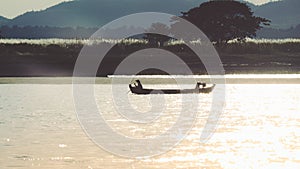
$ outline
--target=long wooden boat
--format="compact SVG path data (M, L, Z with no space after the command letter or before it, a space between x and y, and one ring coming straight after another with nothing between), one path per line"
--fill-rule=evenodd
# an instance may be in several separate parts
M129 84L130 91L134 94L139 94L143 95L150 94L181 94L198 93L211 93L215 86L215 84L214 84L211 86L206 86L206 84L204 83L197 83L196 87L193 89L185 89L181 90L177 89L147 89L143 88L143 87L139 80L136 80L137 85L131 84Z

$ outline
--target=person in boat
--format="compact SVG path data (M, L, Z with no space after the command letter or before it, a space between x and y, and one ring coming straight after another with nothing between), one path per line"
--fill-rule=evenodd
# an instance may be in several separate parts
M201 89L206 87L206 83L198 82L197 81L196 88L197 89Z
M143 87L140 81L141 80L136 80L134 84L136 88L143 89Z

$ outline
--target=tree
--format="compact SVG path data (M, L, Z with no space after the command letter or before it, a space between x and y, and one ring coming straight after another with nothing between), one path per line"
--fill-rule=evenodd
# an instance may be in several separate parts
M189 21L195 25L203 31L208 37L212 41L219 43L225 43L232 39L243 40L247 37L252 38L256 36L256 31L262 28L262 25L269 25L270 20L264 18L253 16L253 13L250 8L244 3L239 2L231 0L223 1L225 0L216 0L203 3L198 7L190 9L188 12L183 12L181 17Z

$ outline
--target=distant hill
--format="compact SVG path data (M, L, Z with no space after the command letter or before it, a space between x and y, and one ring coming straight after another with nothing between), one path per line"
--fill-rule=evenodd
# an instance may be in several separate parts
M98 27L122 16L139 12L163 12L176 15L180 15L180 12L189 10L191 8L198 6L202 3L208 0L76 0L74 1L62 3L42 11L32 12L28 12L11 20L7 20L6 18L0 18L0 25L7 25L14 26L12 25L25 26L40 26L75 27L79 26L86 27ZM246 2L252 9L255 15L267 18L273 21L271 25L274 28L288 28L300 24L300 0L283 0L281 1L271 2L260 6L256 6L253 4Z
M180 15L180 12L187 11L192 8L198 6L202 3L209 0L73 0L75 1L66 2L56 5L45 10L34 12L28 12L15 18L10 20L0 16L0 26L6 25L11 27L16 25L20 27L27 26L33 27L38 26L37 30L41 32L45 30L51 30L48 28L41 28L45 26L65 28L66 27L71 27L75 28L79 27L92 28L97 28L113 20L126 15L139 12L162 12L176 15ZM262 37L267 36L277 37L276 32L289 32L287 36L292 36L293 31L288 31L292 26L295 27L300 23L300 0L283 0L276 2L272 2L259 6L246 2L247 5L254 11L254 15L267 18L272 21L271 26L258 32L258 35ZM2 32L8 37L18 37L21 33L25 37L31 37L38 38L39 34L36 30L31 35L33 28L22 29L15 26L14 30L20 30L17 33L5 27ZM43 32L45 37L72 37L75 33L76 37L81 37L80 32L84 32L84 37L90 34L91 30L77 31L77 29L66 35L62 34L59 29L53 28L50 33Z
M290 28L291 26L295 26L299 24L300 24L300 0L283 0L281 1L271 2L264 5L258 7L254 9L255 14L259 16L267 18L272 20L272 22L271 26L274 28Z
M42 26L65 27L75 27L79 26L84 27L99 27L113 20L126 15L134 13L143 12L162 12L176 15L180 15L182 12L198 6L202 3L209 0L75 0L68 2L64 2L49 8L45 10L28 12L15 18L10 21L6 23L0 23L0 25L16 26ZM256 9L257 6L248 2L246 2L252 9Z
M207 0L75 0L77 1L65 2L42 11L36 12L29 12L15 18L10 22L9 21L8 25L28 26L26 25L35 26L43 26L72 27L80 26L85 27L98 27L103 25L113 20L126 15L134 13L143 12L163 12L178 15L183 11L186 11L191 8L197 6Z
M10 20L4 17L0 16L0 25L3 25L5 24Z
M268 28L264 28L258 31L257 34L257 38L277 39L292 38L300 38L300 24L295 27L293 27L286 29L282 29Z

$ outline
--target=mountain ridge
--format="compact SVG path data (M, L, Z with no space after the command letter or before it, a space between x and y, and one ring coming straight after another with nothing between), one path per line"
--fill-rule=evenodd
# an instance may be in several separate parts
M13 19L2 22L0 17L0 25L16 26L42 26L65 27L100 27L113 20L129 14L141 12L160 12L169 13L175 15L180 15L180 12L186 11L194 7L198 6L202 3L208 0L166 0L162 1L158 0L84 0L76 0L74 1L63 2L59 4L40 11L34 11L25 13ZM271 26L273 28L281 28L285 29L300 24L300 12L298 12L298 7L300 7L300 0L283 0L281 1L270 2L259 6L246 1L242 1L245 3L251 8L255 15L269 19L272 21Z
M13 19L8 25L13 26L13 25L24 26L30 25L31 26L45 26L72 27L80 26L87 27L98 27L103 25L113 20L126 15L134 13L143 12L163 12L172 14L179 15L181 11L185 11L200 4L206 0L191 0L187 1L179 0L166 0L162 1L158 0L125 0L121 1L111 0L78 0L76 1L64 2L52 7L46 9L46 10L35 12L28 12ZM168 6L168 4L175 4L177 5ZM125 5L128 8L124 8Z
M2 16L0 16L0 24L4 24L8 22L9 20L9 19Z
M296 26L300 23L300 14L299 10L300 6L300 1L298 0L281 0L283 1L278 1L270 2L266 4L260 6L254 10L254 13L259 16L267 18L272 20L272 24L271 22L273 28L288 28Z

